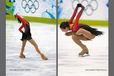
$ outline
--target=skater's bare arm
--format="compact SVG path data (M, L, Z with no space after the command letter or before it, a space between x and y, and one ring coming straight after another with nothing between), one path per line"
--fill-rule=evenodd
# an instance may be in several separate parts
M67 36L71 36L73 32L66 32L65 35Z

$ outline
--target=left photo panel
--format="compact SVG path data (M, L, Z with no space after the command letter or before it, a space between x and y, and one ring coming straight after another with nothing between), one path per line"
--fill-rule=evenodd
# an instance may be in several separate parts
M6 76L56 76L56 0L16 0L6 0Z

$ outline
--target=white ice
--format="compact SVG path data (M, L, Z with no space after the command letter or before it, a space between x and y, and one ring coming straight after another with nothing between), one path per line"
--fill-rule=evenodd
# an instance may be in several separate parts
M22 35L18 30L18 29L20 26L20 24L16 21L7 20L6 23L6 76L56 76L56 25L54 24L48 24L40 23L30 22L32 35L33 39L35 40L38 45L38 46L43 53L47 56L49 60L45 60L47 61L41 59L40 55L36 52L34 47L28 42L27 43L25 47L25 49L24 53L26 56L26 58L25 59L21 59L17 56L19 56L22 43L23 42L19 39L21 39L21 35Z
M39 55L35 50L33 46L28 42L27 43L24 54L26 55L26 57L25 59L21 59L18 57L20 52L21 47L21 43L22 44L20 40L21 38L21 34L18 30L18 29L20 26L21 25L16 22L18 21L12 21L8 20L7 22L6 20L6 76L56 76L56 29L55 24L48 24L40 23L30 22L31 26L31 30L33 39L37 42L40 49L40 50L50 59L46 61L41 59ZM108 34L108 28L106 27L95 27L104 32L104 35L97 37L94 39L90 41L83 41L84 44L89 48L90 56L84 57L79 57L78 54L81 50L81 48L76 44L72 41L71 37L69 37L65 36L63 32L61 32L60 28L58 31L58 58L59 56L58 63L58 75L61 76L108 76Z
M59 49L58 55L59 59L58 60L59 63L58 68L58 76L108 76L108 51L109 53L108 48L108 27L98 27L92 26L98 29L99 30L103 31L105 33L101 36L99 36L94 39L90 41L83 41L84 44L89 48L90 56L84 57L79 57L78 54L81 50L81 49L78 45L74 43L71 37L65 36L63 32L59 29L58 30L58 36L59 34L58 41L58 51Z

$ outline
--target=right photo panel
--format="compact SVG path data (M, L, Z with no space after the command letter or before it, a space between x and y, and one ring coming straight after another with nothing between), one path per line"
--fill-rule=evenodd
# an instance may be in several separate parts
M109 16L108 18L109 10L108 12L109 6L109 0L58 0L58 76L108 76L108 64L109 60L108 55L109 51L108 48L108 22Z

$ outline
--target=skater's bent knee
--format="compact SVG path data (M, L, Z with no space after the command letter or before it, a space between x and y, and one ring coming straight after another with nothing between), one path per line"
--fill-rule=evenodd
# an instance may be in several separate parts
M72 39L74 40L78 39L78 36L76 35L72 35Z
M76 33L77 35L81 35L85 30L80 28Z
M97 36L93 35L89 38L92 39L93 39Z

